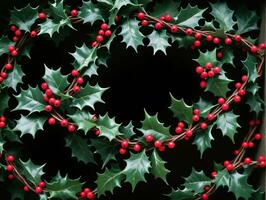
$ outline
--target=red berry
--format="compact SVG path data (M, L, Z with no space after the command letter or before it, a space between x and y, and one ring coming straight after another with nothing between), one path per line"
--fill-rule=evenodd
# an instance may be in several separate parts
M110 30L106 30L104 35L106 36L104 37L109 37L113 34L112 33Z
M201 196L202 200L208 200L209 196L208 198L208 194L204 193L206 194L202 194L202 198Z
M98 43L96 42L98 41L93 41L95 42L92 42L91 46L94 47L96 47Z
M157 149L161 152L165 151L165 146L161 146Z
M9 155L6 160L9 162L14 162L15 158L13 157L15 156Z
M195 122L199 121L200 117L197 115L193 115L192 120Z
M262 135L260 133L256 133L258 134L255 134L254 139L257 140L261 140L262 139Z
M71 124L69 125L68 126L68 131L71 133L75 131L76 130L76 126Z
M215 74L219 74L220 72L220 67L216 66L218 67L214 67L213 71Z
M220 40L218 37L215 37L213 40L214 45L215 44L219 44Z
M46 112L51 112L52 110L52 106L50 105L46 105L44 109L45 109Z
M71 72L71 74L74 78L75 77L79 75L79 72L75 69L74 68Z
M200 76L203 80L204 79L208 77L208 73L204 71L204 73L203 71Z
M205 190L206 192L210 190L210 186L206 185L204 188L204 192Z
M84 190L83 190L85 194L86 194L92 191L88 188L84 188Z
M260 155L258 158L258 160L259 162L264 161L265 161L265 159L263 155Z
M225 103L221 105L221 109L224 111L227 111L229 109L229 105L226 103Z
M195 115L199 115L201 111L199 110L201 109L194 109L193 112Z
M10 53L15 50L15 47L11 45L11 46L8 47L8 50Z
M7 165L6 168L6 170L10 172L14 170L14 169L13 165Z
M193 30L189 28L185 30L185 31L187 35L192 35L193 31Z
M169 149L173 149L175 147L175 143L174 142L170 142L169 141L168 146Z
M247 76L245 75L243 75L241 79L242 79L242 82L246 82L247 80Z
M194 43L195 48L196 47L200 47L201 46L201 42L199 40L195 40Z
M58 99L54 101L54 106L56 107L60 107L61 103L62 102Z
M253 148L254 147L254 143L252 142L248 142L248 146L249 148Z
M197 67L196 68L196 72L197 74L201 74L204 70L203 67L199 66Z
M266 162L265 161L261 161L259 164L259 167L264 168L266 167Z
M120 154L123 155L126 153L126 149L120 148L119 151Z
M200 128L202 129L206 129L208 127L207 123L203 122L200 124Z
M13 42L16 42L20 39L19 38L15 36L12 38Z
M11 53L12 56L15 57L19 54L18 53L16 50L13 50Z
M213 36L211 35L207 35L206 38L207 41L211 42L213 40Z
M48 88L48 84L45 82L44 81L41 85L41 89L43 90L47 90Z
M50 105L54 105L55 101L55 98L51 97L48 102L49 102Z
M119 16L115 16L115 20L114 18L116 24L119 23L120 19L120 17Z
M226 167L227 171L231 172L232 171L234 170L234 165L232 164L228 164Z
M193 134L192 129L191 131L190 129L186 131L185 134L187 137L191 137Z
M139 144L135 144L133 148L135 152L139 152L141 150L141 146Z
M251 53L255 54L256 52L257 54L257 50L258 50L256 46L254 44L250 49Z
M153 136L151 135L147 135L145 138L146 141L148 142L152 142L153 140Z
M225 160L223 164L224 166L225 167L231 163L227 160Z
M218 52L217 54L217 58L221 59L223 56L222 52Z
M101 132L99 131L101 130L97 129L95 131L95 135L98 136L99 136Z
M183 122L179 122L177 126L181 128L184 128L184 123Z
M99 30L98 33L98 35L100 35L104 36L105 32L104 30Z
M10 30L14 32L15 31L17 30L17 27L13 25L11 27L10 25Z
M235 35L234 38L234 40L239 42L240 40L241 42L241 38L242 39L240 35Z
M12 180L16 177L12 174L9 174L8 177L9 180Z
M56 119L52 117L48 119L48 121L49 125L54 125L56 123Z
M211 121L214 119L214 115L212 114L208 114L207 118L210 122Z
M225 44L228 45L229 45L233 42L232 41L230 38L226 38L225 40Z
M206 88L207 86L207 82L205 81L201 81L200 84L201 89L202 88Z
M1 72L1 77L5 79L6 77L7 79L8 74L5 72Z
M97 35L96 40L98 43L102 43L104 39L103 36L99 35Z
M210 77L214 77L215 74L214 71L210 70L212 71L208 71L208 76Z
M179 30L178 26L174 25L172 25L171 28L171 32L173 33L177 33Z
M30 38L35 38L37 36L37 32L35 31L31 31L30 36L32 37Z
M44 188L46 185L46 183L42 181L38 183L38 186L42 188Z
M0 122L6 122L6 117L2 116L0 116Z
M12 64L8 63L5 65L5 69L7 70L11 70L13 68Z
M251 163L251 160L248 156L247 158L245 158L244 162L247 166L248 165Z
M248 148L248 142L243 142L241 146L244 148Z
M78 15L78 11L75 9L71 10L71 13L70 13L72 17L76 17Z
M23 188L24 192L28 192L29 190L28 186L24 186Z
M74 86L73 89L74 94L75 93L79 93L80 91L80 87L78 86Z
M209 62L205 64L205 68L207 69L211 69L212 67L212 63Z
M163 26L162 23L158 22L154 25L154 28L157 30L161 30Z
M36 193L39 194L43 192L42 188L40 187L36 187L35 190Z
M154 142L154 146L157 148L161 147L162 145L161 141L158 140Z
M241 97L237 95L235 96L234 97L234 102L239 103L241 101Z
M246 91L242 89L240 89L238 93L239 95L244 96L246 93Z
M234 155L237 155L241 152L239 150L235 150L234 153Z
M60 125L63 127L67 127L68 125L68 120L64 119L60 121Z
M235 85L236 88L238 89L242 87L242 84L239 82L238 81Z
M47 89L45 92L45 94L49 97L50 97L54 94L53 93L51 89Z
M86 193L84 192L80 192L80 196L81 198L85 198L86 197Z
M145 17L145 13L141 12L139 12L137 16L137 19L141 21L142 19L143 21Z
M128 140L123 140L121 143L121 147L125 149L128 147Z
M84 83L84 79L82 77L78 77L80 78L77 78L77 83L81 85Z
M183 131L184 130L180 127L176 127L175 130L176 134L181 134Z
M217 176L217 172L215 171L214 170L211 174L211 177L214 178Z
M94 199L95 197L94 193L92 192L88 192L86 197L89 199Z
M102 30L106 30L110 28L109 27L108 24L104 23L102 25L101 23L101 28Z
M15 31L15 35L19 37L20 35L21 37L22 32L21 34L21 29L20 31L19 29Z
M44 12L40 12L38 16L39 16L39 19L44 20L46 19L46 14Z
M202 35L201 33L196 32L194 36L196 40L197 38L197 40L201 39Z
M5 122L1 121L0 124L0 128L4 128L6 126Z
M168 22L170 22L172 20L172 16L168 14L165 16L165 21Z
M141 26L145 27L146 26L150 23L146 20L142 20L141 22Z
M219 98L218 100L218 104L220 104L221 105L225 103L225 99L223 98Z

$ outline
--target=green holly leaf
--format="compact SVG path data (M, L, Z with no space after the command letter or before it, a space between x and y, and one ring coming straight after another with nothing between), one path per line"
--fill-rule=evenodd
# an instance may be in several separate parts
M180 26L194 28L200 25L198 23L199 21L199 20L203 18L203 12L207 10L205 9L200 9L196 6L194 6L194 7L189 4L188 5L186 8L181 8L181 9L177 16L177 20L176 23Z
M105 88L101 88L98 84L94 86L92 86L88 83L84 88L81 88L80 92L74 95L74 97L70 106L78 108L80 110L81 110L85 107L88 106L92 108L94 108L94 104L97 102L102 102L103 104L103 100L101 99L102 95L105 90Z
M216 122L217 128L220 129L223 135L224 136L228 136L232 141L234 144L234 136L237 131L237 128L240 128L240 126L237 121L237 119L239 116L240 115L236 115L232 112L226 112L224 113L219 115Z
M158 31L154 31L149 35L147 37L149 40L149 44L147 45L153 48L154 55L159 51L163 52L166 56L166 48L170 46L169 42L168 41L169 37L164 29L163 31L159 32Z
M224 63L231 64L233 67L234 65L233 61L234 57L233 49L228 47L224 49L222 53L223 57L222 57L221 61L224 65Z
M248 89L247 87L246 91L253 95L256 95L260 89L261 87L257 84L259 83L255 82L250 84L249 83Z
M96 48L91 49L86 46L86 44L84 44L80 47L76 47L76 51L73 53L69 53L75 58L75 62L73 64L76 69L80 71L81 70L84 68L89 67L90 67L90 64L95 62L97 57L97 53Z
M180 121L184 121L189 124L193 123L192 122L193 111L193 107L186 104L183 99L179 100L175 99L170 93L171 97L171 104L169 108L173 113L174 117L178 118Z
M126 43L126 48L131 47L137 52L137 47L139 46L143 46L143 42L144 36L139 30L138 21L134 19L127 19L121 26L122 29L120 33L118 34L121 35L123 37L122 42Z
M30 87L26 90L21 89L21 93L16 96L17 102L18 100L18 104L17 107L13 110L24 110L29 111L29 114L31 114L35 112L39 112L43 111L46 104L43 98L43 94L42 93L38 87L33 88L35 87L28 86Z
M182 189L184 190L177 189L175 192L174 190L168 195L171 199L172 200L189 200L193 199L194 196L194 192L186 188Z
M9 89L5 88L1 90L0 91L0 106L1 104L0 109L0 115L2 115L5 109L8 108L8 100L9 102L8 90Z
M17 162L17 167L21 170L19 171L25 178L26 176L27 180L31 182L36 184L37 185L42 179L41 177L45 174L43 170L43 169L45 165L46 164L42 165L36 165L30 160L26 161L28 162L24 162L21 160L20 159L18 164Z
M264 198L264 192L261 192L259 189L255 191L254 192L252 195L252 199L255 200L263 200Z
M97 20L101 20L104 21L103 14L102 10L97 6L93 3L89 1L90 2L87 2L83 1L83 4L81 8L80 9L79 13L79 17L82 18L83 22L85 23L89 22L90 24L94 24Z
M238 6L237 7L236 15L238 29L237 32L239 34L241 34L256 30L258 30L258 22L259 18L256 13L256 11L250 10L245 6L241 4Z
M124 6L132 5L135 6L137 5L135 4L130 0L121 0L123 1L119 0L114 0L113 6L111 10L118 10L118 11Z
M97 0L97 2L104 4L104 5L109 7L113 6L113 0Z
M83 111L79 112L77 112L72 115L68 115L74 122L78 127L79 130L83 130L86 135L88 131L96 126L96 125L95 121L92 120L92 115L87 112Z
M39 23L40 28L40 32L39 35L46 34L47 34L52 38L55 33L59 33L61 27L65 26L68 22L69 21L64 21L56 22L50 19L47 19L46 21L40 24Z
M136 134L133 129L134 127L131 122L126 126L120 126L119 129L120 132L123 133L123 137L129 139Z
M120 125L116 123L114 118L110 118L107 113L103 116L100 116L96 122L97 126L97 127L100 131L100 136L102 136L108 138L110 142L111 141L115 138L120 135L122 135L123 134L119 132L119 127Z
M207 80L207 84L206 91L208 91L212 93L216 96L221 97L226 97L227 92L231 89L228 88L229 83L233 82L231 81L233 80L229 79L226 77L224 72L221 72L221 74L212 78Z
M10 24L16 25L20 30L31 31L31 27L35 22L35 21L38 17L38 7L34 8L31 7L29 3L27 6L21 9L16 9L11 11L11 15Z
M138 182L142 181L146 182L145 178L145 174L148 173L149 173L149 168L151 167L150 162L147 156L145 151L140 152L142 153L135 154L131 153L130 158L126 160L126 167L122 172L126 177L125 182L129 182L132 186L132 190L133 192Z
M9 74L6 80L5 79L5 84L12 88L16 91L17 91L17 86L19 83L23 83L22 78L24 75L23 70L22 72L21 66L20 66L16 64L15 63L14 68Z
M230 179L230 175L228 171L225 169L226 170L219 171L217 175L215 176L215 180L216 188L217 188L222 186L223 187L229 186Z
M160 178L166 182L166 177L167 175L170 171L167 169L165 167L166 162L161 159L161 158L156 151L157 150L154 150L151 156L151 172L155 177L156 178Z
M195 108L200 109L200 116L204 118L206 118L209 113L212 109L213 108L216 106L212 104L212 102L205 100L204 99L200 97L199 101L195 104L194 103Z
M140 131L146 136L152 134L156 140L163 140L168 138L172 135L170 135L169 127L165 127L162 122L161 124L158 120L157 114L153 116L150 116L145 110L145 118L142 122L142 127L138 130Z
M170 36L173 42L176 41L178 44L179 48L183 48L182 47L186 49L190 48L193 44L195 40L195 38L191 36L184 36L176 35L172 35Z
M24 135L28 134L32 135L33 138L35 138L37 131L42 130L43 130L43 126L47 118L46 116L42 116L35 114L30 114L32 115L24 116L22 114L19 120L16 120L16 124L17 123L13 130L21 132L20 138L21 137Z
M212 135L212 131L213 125L209 125L207 129L205 130L203 130L196 134L196 136L193 142L194 145L196 145L198 150L200 151L201 157L202 158L204 152L209 148L211 148L211 141L214 140L213 136Z
M45 67L45 75L43 77L44 80L48 83L49 87L53 92L54 93L60 96L65 96L64 93L65 90L69 84L67 80L67 76L62 75L61 71L60 73L60 68L56 70L51 69L46 66Z
M246 103L249 105L250 111L255 113L258 118L259 114L263 111L263 107L264 103L259 94L258 93L255 95L248 94Z
M114 145L110 144L110 142L106 140L98 139L91 139L91 146L95 148L95 153L97 153L101 156L102 162L103 160L102 169L103 169L109 161L113 160L117 160L115 158L115 155L117 155L117 147Z
M47 182L46 186L47 190L50 193L49 198L69 199L75 199L77 198L76 195L78 193L82 190L82 184L81 184L79 179L71 179L67 177L69 176L62 177L59 172L57 175L58 176L53 177L53 178L51 182Z
M236 23L233 19L233 14L234 14L233 10L230 9L225 2L216 2L215 4L211 4L212 11L211 14L220 25L220 28L224 29L226 32L234 30L233 27Z
M211 51L201 52L200 50L199 53L200 53L198 58L196 59L192 59L194 60L201 66L205 66L206 63L211 62L213 66L217 66L219 65L219 61L216 58L216 49L215 49Z
M177 0L179 1L167 0L165 0L161 2L156 2L153 12L151 14L152 16L157 17L158 17L169 14L170 15L174 17L176 17L178 13L178 10L180 6L181 1Z
M247 55L247 56L246 60L242 61L242 62L244 65L248 75L248 82L255 82L258 77L257 66L257 60L255 56L250 54L249 52Z
M70 148L72 153L72 157L76 157L78 161L81 161L85 163L86 164L91 163L96 164L96 163L94 159L93 154L89 148L89 146L87 143L86 139L84 139L80 136L76 134L74 135L69 135L65 138L66 146Z
M97 173L97 178L96 182L97 186L97 193L98 197L99 197L104 194L106 193L104 192L110 191L112 195L114 188L119 187L121 187L121 183L123 176L123 175L120 169L113 168L110 170L107 168L103 174L101 174Z
M192 167L192 171L189 177L185 178L185 183L183 184L185 188L189 190L194 191L194 193L199 194L197 193L202 193L204 190L204 186L209 185L210 185L212 180L208 177L205 175L203 171L197 171L193 168Z
M0 39L0 56L6 53L9 53L8 48L8 47L12 45L14 46L14 42L10 40L7 36L2 36Z

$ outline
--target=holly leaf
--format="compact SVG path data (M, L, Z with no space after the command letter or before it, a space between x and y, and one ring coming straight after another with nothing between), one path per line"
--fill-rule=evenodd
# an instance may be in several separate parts
M159 51L163 52L166 56L166 48L170 46L169 42L168 41L169 38L165 30L164 30L160 32L156 31L154 31L149 35L147 37L149 40L149 44L147 45L153 48L154 55Z
M83 68L86 67L90 67L90 63L94 63L95 62L97 57L96 50L98 48L95 48L91 49L86 46L86 44L84 44L80 47L76 47L76 51L73 53L69 53L75 58L75 62L73 64L75 68L79 71Z
M120 126L119 129L120 132L123 133L123 137L128 138L126 139L130 139L133 135L134 137L135 133L133 129L135 127L131 124L133 123L131 122L126 126Z
M93 3L89 1L90 2L87 2L83 1L83 4L81 8L80 9L79 13L79 17L82 18L82 19L84 23L88 23L88 22L93 25L97 20L101 20L104 21L103 14L103 13L100 8Z
M173 190L169 195L169 196L171 199L172 200L189 200L193 199L194 195L194 192L186 188L182 189L184 190L177 189L176 191Z
M30 114L32 115L24 116L22 114L19 120L16 120L16 124L17 123L13 130L21 132L20 138L21 137L24 135L28 134L32 135L33 138L35 138L37 131L42 130L44 130L43 127L44 124L47 119L47 117L42 115L42 116L35 114Z
M120 169L113 168L110 170L107 168L103 174L101 174L97 173L97 178L96 182L97 186L97 193L98 197L99 197L104 194L106 193L104 192L110 191L111 193L112 194L115 187L121 187L121 183L123 176Z
M5 79L5 84L12 88L16 91L17 86L19 83L23 83L22 78L24 75L23 70L22 72L21 66L20 66L16 64L15 63L14 68L9 74L6 80Z
M31 114L35 112L40 112L44 110L44 106L46 105L45 101L44 101L42 93L38 87L33 88L35 87L28 86L30 87L26 90L24 90L22 89L20 94L16 96L17 102L18 100L18 104L17 107L13 110L24 110L29 111L29 114Z
M237 5L237 10L235 14L237 21L237 27L238 25L237 33L240 34L246 33L251 31L258 30L258 22L259 18L256 13L256 11L250 10L245 6L241 4L238 7Z
M153 116L150 116L145 110L145 118L142 122L142 127L138 130L140 131L146 136L152 134L156 140L163 140L168 138L171 136L169 131L169 127L165 127L162 122L161 124L158 120L157 114Z
M247 89L247 93L248 92L253 95L256 95L257 94L261 87L259 86L257 82L256 82L249 84L249 85Z
M247 56L246 60L242 61L242 63L243 63L248 74L248 82L252 82L254 83L258 77L257 66L257 60L255 56L250 54L249 52L247 55Z
M201 157L202 158L204 152L209 148L211 148L211 141L215 139L213 137L212 135L212 131L213 125L211 125L205 130L203 130L196 134L195 138L193 142L194 145L196 145L198 150L200 151Z
M161 159L161 158L156 151L157 150L154 150L151 156L151 172L155 177L156 178L160 178L166 182L166 177L167 175L170 171L167 169L165 167L166 162Z
M201 113L200 111L200 116L204 118L207 117L207 116L212 109L213 108L216 106L212 104L212 102L207 101L200 97L199 101L195 104L194 103L195 108L200 109Z
M88 83L84 88L81 88L80 92L74 95L74 97L72 101L71 107L75 107L81 110L85 107L88 106L92 108L94 108L94 104L97 102L102 102L103 104L103 100L101 99L102 95L105 90L105 88L101 88L98 84L94 86L92 86Z
M95 148L95 152L99 154L100 155L103 162L102 166L102 170L105 167L108 162L112 160L116 160L115 157L115 156L117 153L117 149L115 145L110 144L110 142L106 140L95 139L91 139L91 146L92 146Z
M65 97L64 92L68 85L69 85L67 80L67 76L62 75L61 71L60 73L60 68L56 70L53 70L45 66L45 76L44 74L43 78L49 85L49 87L53 92L54 93L60 96L64 95Z
M201 66L205 66L206 63L210 62L214 65L212 66L216 66L219 65L219 61L216 58L216 50L214 49L215 50L203 52L199 51L199 53L200 53L198 58L196 59L192 59L194 60Z
M50 195L49 194L49 198L54 198L67 199L71 198L72 199L76 199L76 194L80 192L82 189L82 184L81 184L79 179L71 179L67 177L69 176L62 177L59 172L52 180L51 182L47 182L46 187Z
M96 164L96 163L94 159L93 154L89 148L89 146L87 143L86 139L84 139L80 136L76 134L74 135L69 135L65 138L66 146L70 148L72 153L72 157L76 157L78 161L81 161L85 163L86 164L91 163Z
M224 187L229 186L230 180L230 175L228 171L226 170L221 170L223 171L219 171L217 175L215 177L216 188L220 187L220 186Z
M27 6L21 9L15 9L11 11L11 15L10 24L16 25L20 30L24 30L28 32L32 31L31 30L31 26L35 23L35 21L38 17L38 7L34 8L31 7L29 3Z
M86 135L88 131L96 126L96 125L95 121L92 120L92 115L87 112L83 111L79 112L77 112L72 115L68 115L75 123L78 127L78 130L83 130Z
M2 115L5 109L9 107L8 106L9 97L7 91L8 93L8 89L7 88L3 88L5 89L0 90L0 106L1 104L0 109L0 115Z
M199 26L198 21L203 18L203 12L207 10L205 9L200 9L196 6L192 7L189 3L186 8L181 8L181 9L177 16L177 20L176 23L180 26L195 28L195 27Z
M234 26L236 22L233 20L233 16L234 12L229 8L225 2L218 2L214 4L211 4L212 12L210 13L215 19L219 24L221 26L219 27L225 30L226 32L234 30L233 27Z
M211 184L212 180L208 177L205 175L203 171L197 171L193 168L192 167L192 171L189 177L185 178L185 183L183 184L185 188L191 191L195 191L193 192L197 194L199 193L202 193L204 190L204 186L209 185Z
M0 39L0 56L4 54L9 52L8 49L9 46L14 45L14 41L13 43L7 36L2 36Z
M40 24L39 23L40 28L40 32L39 35L46 34L47 34L52 38L55 33L59 33L61 27L65 26L65 25L69 22L65 20L58 22L56 22L50 19L47 19L46 21Z
M208 91L212 93L216 96L221 97L226 97L227 92L231 89L228 88L229 83L233 82L231 81L233 80L229 79L226 77L224 72L221 72L221 74L212 78L207 80L207 84L206 91Z
M119 0L114 0L113 6L111 10L111 11L114 10L118 10L118 11L124 6L131 5L136 6L136 4L135 4L130 0L121 0L123 1Z
M230 65L234 66L233 60L234 58L234 54L232 48L228 48L228 47L224 49L222 53L223 56L222 57L221 62L223 63L232 64Z
M176 41L178 44L179 48L183 48L182 47L186 49L190 48L193 44L195 40L194 37L190 36L184 36L176 35L172 35L170 36L173 42Z
M189 124L193 123L192 122L193 111L193 107L186 104L183 99L179 100L175 99L170 93L171 99L171 104L169 108L173 113L174 117L178 118L180 121L184 121Z
M264 111L263 110L263 107L264 103L259 94L258 93L255 95L248 94L248 97L246 103L249 105L250 111L255 113L257 117L259 116L260 112Z
M240 115L236 115L232 112L226 112L224 113L219 115L216 122L217 128L220 129L223 135L224 136L228 136L232 141L234 144L234 136L237 131L237 127L238 129L240 126L237 121L237 119L239 116Z
M131 153L130 158L126 160L126 167L122 172L126 177L125 182L129 182L132 186L132 190L133 192L138 182L142 181L146 182L145 178L145 174L148 173L149 173L149 168L151 167L150 162L147 156L145 151L140 152L142 153L135 154Z
M139 30L138 21L134 19L127 19L121 26L122 29L120 33L118 34L121 35L123 37L122 42L126 43L126 48L132 47L137 53L137 47L139 46L143 46L143 42L144 36Z
M24 162L21 160L19 160L18 166L20 170L20 172L23 176L27 178L27 180L31 182L36 184L36 185L41 181L42 181L41 177L45 174L43 170L43 169L45 165L46 164L42 165L36 165L30 160L26 161L28 162Z
M176 1L170 0L165 0L161 2L156 2L153 12L151 14L152 16L157 17L158 17L169 14L175 18L176 18L177 14L178 14L178 10L180 6L180 0Z

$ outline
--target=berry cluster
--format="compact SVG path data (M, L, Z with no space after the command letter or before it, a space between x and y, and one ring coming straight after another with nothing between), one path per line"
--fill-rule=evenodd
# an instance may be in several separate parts
M4 128L6 125L6 117L2 116L0 116L0 128Z
M104 23L102 23L100 27L101 28L98 32L98 35L96 37L94 42L92 42L92 47L96 47L98 45L102 44L106 38L108 38L112 35L112 31L109 28L108 24Z
M73 86L74 87L70 88L69 92L73 91L75 93L79 93L80 91L80 87L84 82L84 81L83 77L80 76L78 71L74 69L71 71L71 74L74 78Z
M134 152L139 152L141 149L142 148L140 144L136 143L137 144L131 144L130 142L130 145L128 140L123 140L120 142L121 148L120 147L119 152L122 156L123 155L127 152L128 147L129 148L134 150Z
M82 192L80 192L80 198L89 199L94 199L95 197L95 195L93 191L92 192L90 188L84 188Z

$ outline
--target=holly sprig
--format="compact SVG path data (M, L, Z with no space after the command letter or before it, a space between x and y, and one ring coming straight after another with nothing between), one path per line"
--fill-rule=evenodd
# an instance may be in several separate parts
M163 152L166 147L173 149L179 140L194 140L192 144L196 144L202 155L206 149L211 147L214 129L219 129L234 142L234 136L237 132L238 125L237 120L238 116L231 111L231 106L240 102L247 92L251 94L246 100L257 119L262 111L262 101L255 83L262 73L265 44L260 44L259 48L241 35L257 29L257 18L254 12L249 11L242 7L236 12L236 22L233 17L234 12L223 3L210 4L213 20L200 27L199 22L207 10L189 5L185 8L180 7L178 2L167 1L162 6L157 4L151 15L144 11L146 3L127 1L122 2L112 1L84 2L80 10L72 9L68 14L68 9L62 0L50 3L47 9L38 13L38 8L33 8L29 5L22 9L11 11L11 29L13 35L12 42L6 37L2 37L0 41L4 44L0 52L4 54L8 53L7 62L1 71L0 83L3 83L1 91L3 104L2 113L7 106L8 99L7 88L12 87L15 91L20 81L11 79L7 73L11 71L12 75L22 77L23 73L19 67L22 55L30 57L28 53L27 44L36 37L41 37L47 35L52 39L64 29L75 29L75 24L80 23L93 25L97 20L110 21L102 23L95 39L90 47L84 44L71 54L74 58L73 69L69 75L63 75L60 71L45 67L44 82L39 87L30 87L25 90L20 90L19 94L15 95L18 104L14 111L27 111L27 115L21 115L12 131L21 132L20 137L26 134L30 134L34 137L37 131L42 130L46 118L51 126L57 123L74 133L78 128L86 134L93 132L100 137L91 142L91 146L79 135L66 138L67 144L72 150L72 155L82 162L95 164L91 151L92 147L102 156L103 167L117 156L117 147L121 156L132 150L123 170L117 167L106 168L104 174L99 174L96 181L98 188L93 191L88 188L81 190L82 185L78 179L73 180L59 174L49 183L41 182L40 178L44 173L28 174L41 168L31 162L15 161L14 156L10 155L5 158L8 171L20 181L25 185L24 192L31 190L40 195L40 199L53 198L83 198L94 199L96 193L100 196L108 191L112 192L115 187L121 187L121 181L130 182L133 191L138 182L145 181L145 174L150 173L166 182L166 175L170 172L164 167L165 162L161 159L156 150ZM215 44L215 49L211 51L200 52L199 57L195 60L199 65L194 68L203 80L199 84L205 91L213 94L217 103L207 102L202 99L193 105L188 105L182 100L178 100L171 96L172 103L169 108L173 113L173 117L179 119L174 134L158 120L157 115L151 116L146 112L141 128L134 127L131 123L126 126L119 124L107 114L99 117L94 109L94 104L101 101L101 95L106 90L98 85L91 85L85 80L93 74L97 74L97 68L101 65L106 65L111 43L116 36L121 35L128 48L132 47L137 53L139 46L144 45L143 40L146 36L149 40L148 46L153 48L154 54L160 51L166 55L166 48L170 46L169 39L173 42L177 41L180 47L190 48L195 51L205 44ZM228 186L237 198L242 197L238 190L245 186L247 194L244 198L250 197L254 192L245 181L251 172L247 169L242 175L236 171L243 166L242 160L247 147L252 146L253 136L257 127L251 129L242 145L237 157L215 176L221 178L212 180L201 172L193 171L184 185L185 189L179 190L170 196L174 199L206 199L220 186ZM248 50L247 57L243 64L245 68L240 82L233 82L235 89L231 91L228 86L232 85L233 81L227 78L223 66L227 63L232 64L232 52L224 55L225 46L241 47ZM265 161L262 156L258 161L251 162L246 158L244 164L265 167ZM0 120L0 128L6 129L6 117L2 116ZM141 30L150 27L154 29L149 35L145 35ZM239 179L241 185L239 189L233 183ZM250 20L244 19L243 12L247 12ZM254 138L260 141L261 135L255 134ZM17 166L17 162L24 166L26 171ZM209 189L202 194L206 185L210 185ZM177 8L177 12L170 10L173 5ZM131 12L136 9L144 9L140 12ZM218 29L213 22L219 22ZM2 147L3 154L9 154ZM79 153L85 149L86 155ZM80 197L75 196L80 191ZM110 9L103 9L104 5ZM196 184L192 184L195 178Z

